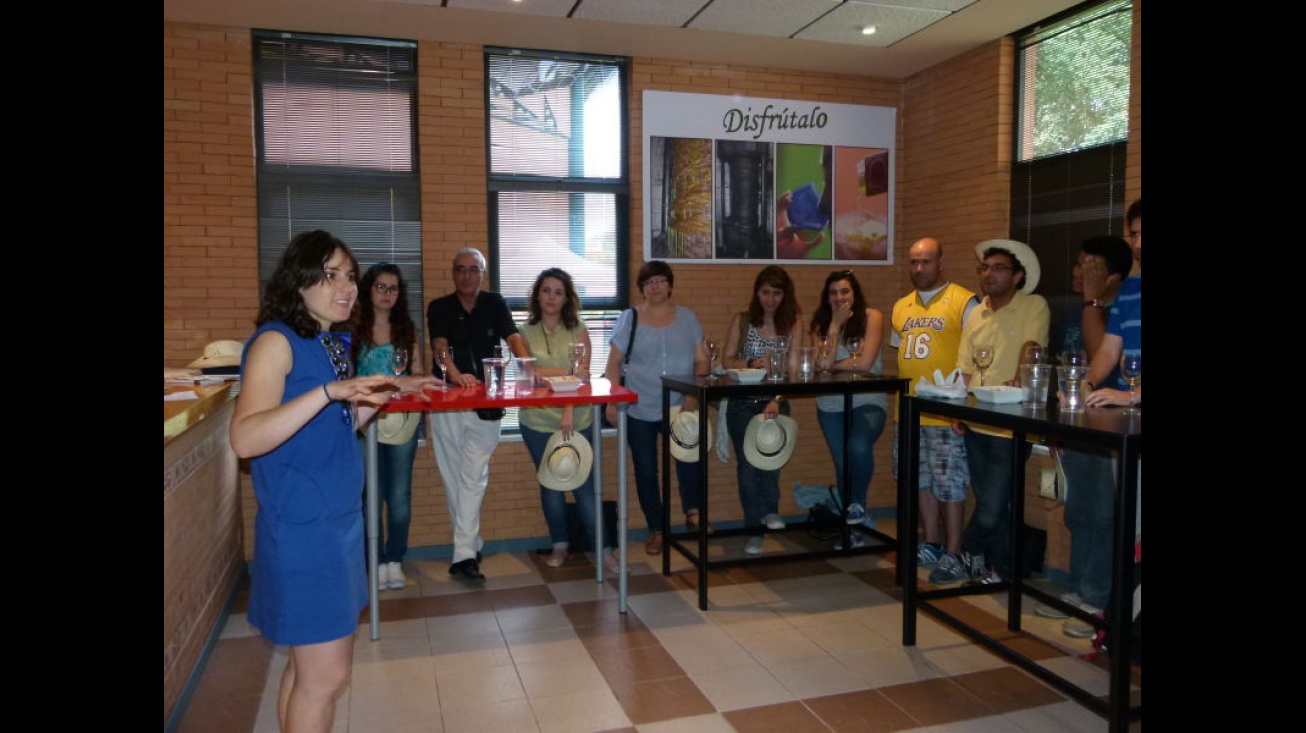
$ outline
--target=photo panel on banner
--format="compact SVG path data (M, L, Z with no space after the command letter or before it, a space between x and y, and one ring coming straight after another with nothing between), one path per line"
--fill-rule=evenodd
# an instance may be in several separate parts
M893 154L896 135L895 108L647 91L644 95L644 259L731 263L765 261L800 264L892 264L893 200Z

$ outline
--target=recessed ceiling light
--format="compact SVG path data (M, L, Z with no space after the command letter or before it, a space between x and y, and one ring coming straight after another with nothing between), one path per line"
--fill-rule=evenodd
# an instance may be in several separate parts
M877 30L877 25L866 25L861 30L862 35L870 35L874 34Z

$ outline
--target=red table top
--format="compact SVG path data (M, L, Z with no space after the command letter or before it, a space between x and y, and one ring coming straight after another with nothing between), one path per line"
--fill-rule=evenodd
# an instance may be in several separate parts
M596 379L584 384L575 392L555 392L546 386L536 386L530 395L517 395L515 383L510 382L505 394L494 397L486 397L484 384L480 384L470 387L453 387L444 392L434 388L426 390L425 394L431 399L428 403L408 394L381 407L382 412L465 410L480 408L532 407L574 405L587 405L613 403L635 403L638 399L638 394L630 389L612 384L607 379Z

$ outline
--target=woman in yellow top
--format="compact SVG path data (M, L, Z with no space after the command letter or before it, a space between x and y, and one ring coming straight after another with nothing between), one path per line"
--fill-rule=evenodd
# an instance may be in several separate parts
M572 278L566 271L556 267L541 271L534 284L529 297L527 324L519 330L536 360L536 378L566 375L571 365L572 343L580 343L585 346L578 365L578 374L584 378L589 372L591 344L588 329L579 319L580 303ZM596 451L602 448L595 440L591 410L567 405L560 407L523 408L519 415L521 434L538 472L550 436L559 430L566 440L579 431ZM596 502L591 475L575 490L568 492L556 491L540 486L540 498L553 547L547 565L558 568L566 561L569 551L566 505L566 494L574 495L580 517L596 548ZM606 569L613 572L620 570L610 544L600 552Z

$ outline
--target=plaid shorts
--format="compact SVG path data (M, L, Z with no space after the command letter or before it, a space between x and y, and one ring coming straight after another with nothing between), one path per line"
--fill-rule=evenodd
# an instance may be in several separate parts
M921 426L918 490L931 490L932 495L940 502L961 502L965 500L965 491L969 481L969 474L964 439L947 426Z

